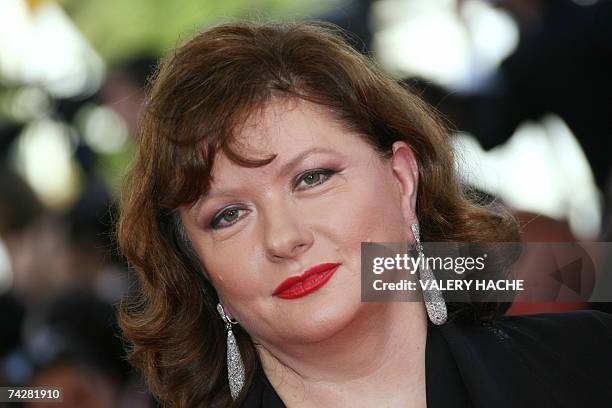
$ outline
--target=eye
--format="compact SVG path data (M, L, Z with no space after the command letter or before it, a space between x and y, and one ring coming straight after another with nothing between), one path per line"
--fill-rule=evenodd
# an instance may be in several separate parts
M233 207L224 210L215 216L213 218L210 223L210 227L213 229L219 229L229 227L235 223L241 218L241 214L249 210Z
M335 170L327 169L318 169L316 170L312 170L301 174L296 180L295 184L295 188L299 188L301 184L303 186L299 189L308 189L323 183L333 176L336 172Z

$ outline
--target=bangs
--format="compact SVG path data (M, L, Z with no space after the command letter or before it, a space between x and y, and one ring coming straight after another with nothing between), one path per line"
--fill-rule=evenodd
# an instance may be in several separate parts
M192 204L209 191L213 180L212 171L218 153L224 154L229 160L243 167L258 167L266 165L276 158L275 154L262 158L247 156L239 141L238 136L247 120L261 111L266 104L260 101L254 107L244 100L240 107L221 115L212 115L203 108L203 112L191 112L191 115L183 115L182 120L168 118L164 119L158 118L159 127L165 130L159 135L167 140L159 141L159 148L165 150L164 154L158 156L157 168L152 173L158 176L154 183L159 199L159 208L174 209L180 206Z

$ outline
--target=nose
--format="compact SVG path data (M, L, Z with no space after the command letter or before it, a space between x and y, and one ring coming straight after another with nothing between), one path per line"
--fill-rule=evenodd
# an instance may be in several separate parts
M278 204L278 203L269 207L264 216L264 239L266 252L269 259L274 262L277 262L288 259L294 259L306 251L312 246L314 238L312 232L305 224L300 216L298 209L294 208L289 204Z

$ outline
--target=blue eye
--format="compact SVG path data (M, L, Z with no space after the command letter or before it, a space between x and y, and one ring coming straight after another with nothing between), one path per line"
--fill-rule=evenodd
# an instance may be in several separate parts
M317 169L301 174L297 179L295 183L295 188L299 188L302 183L306 186L300 189L308 189L313 187L324 183L332 177L336 172L335 170L327 169Z
M213 229L218 229L228 227L232 225L240 219L241 212L248 211L244 209L238 208L229 208L223 211L214 217L210 223L210 227Z

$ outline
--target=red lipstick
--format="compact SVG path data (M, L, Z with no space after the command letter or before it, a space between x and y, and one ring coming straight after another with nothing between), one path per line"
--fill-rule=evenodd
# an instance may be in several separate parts
M316 265L306 270L302 275L290 277L285 280L277 287L273 293L273 295L285 299L296 299L307 295L317 290L327 282L341 264L339 263L325 263Z

